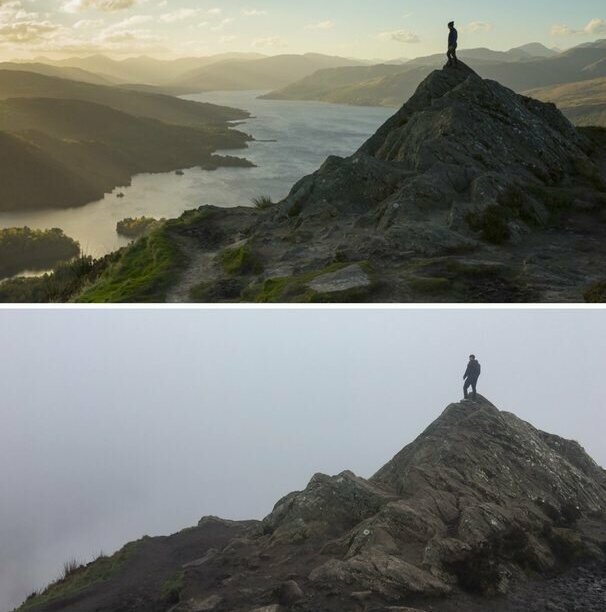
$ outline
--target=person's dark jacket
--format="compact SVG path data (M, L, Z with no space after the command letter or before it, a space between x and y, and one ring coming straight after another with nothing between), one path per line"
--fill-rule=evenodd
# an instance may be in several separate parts
M448 41L448 46L451 47L456 47L458 42L458 34L457 29L453 27L450 31Z
M476 380L479 378L481 371L481 367L480 363L476 360L471 360L468 364L467 368L464 375L464 379Z

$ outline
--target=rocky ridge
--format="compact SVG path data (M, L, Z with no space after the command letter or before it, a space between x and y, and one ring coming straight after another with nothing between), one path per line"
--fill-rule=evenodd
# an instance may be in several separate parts
M235 523L211 517L203 518L197 527L166 539L150 538L108 579L80 588L67 597L51 598L37 607L35 598L26 609L39 611L168 610L172 612L285 612L289 610L306 612L411 610L451 612L458 610L493 612L525 610L602 610L606 548L606 474L577 443L541 431L480 397L477 403L467 401L451 404L435 422L368 480L347 471L332 477L317 473L303 491L294 492L281 499L262 522ZM575 608L562 585L575 585ZM172 588L160 587L160 575Z
M178 278L172 279L176 290L168 292L195 301L223 302L236 301L518 302L533 301L583 301L590 286L602 280L606 256L601 246L606 238L606 131L595 128L577 130L554 106L516 94L494 81L484 80L462 62L458 67L435 71L420 84L414 96L350 158L329 157L318 171L298 182L284 201L257 209L203 207L166 226L165 234L182 248L192 263L204 259L204 265L184 272L189 284L180 288Z

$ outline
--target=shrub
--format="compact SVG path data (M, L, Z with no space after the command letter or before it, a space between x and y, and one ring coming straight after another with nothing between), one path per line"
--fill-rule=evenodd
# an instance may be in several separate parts
M511 232L508 223L511 217L511 214L508 208L500 205L489 206L480 213L470 213L467 217L468 224L475 231L481 231L483 239L493 244L501 245L506 243L511 238Z
M33 230L28 227L21 228L10 228L0 230L0 278L7 277L28 270L43 270L51 268L61 262L67 261L76 257L80 254L80 245L73 239L65 235L61 229L55 228L47 230Z
M274 205L274 203L270 196L259 196L252 198L252 202L255 207L259 209L265 209L269 208Z

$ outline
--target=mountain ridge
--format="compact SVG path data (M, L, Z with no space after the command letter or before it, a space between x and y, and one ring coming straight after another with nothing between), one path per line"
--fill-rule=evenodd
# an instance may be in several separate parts
M20 610L44 612L59 608L66 612L163 610L190 612L206 610L238 612L330 612L339 610L387 612L405 606L419 610L484 612L528 609L523 589L530 579L554 575L583 563L603 563L606 553L606 472L589 457L578 443L540 431L511 413L502 412L480 395L476 402L463 401L450 404L431 425L367 480L347 471L334 476L315 474L305 489L285 495L262 522L233 522L211 517L202 518L197 527L166 538L147 538L107 579L69 590L70 577L36 598L29 599ZM180 576L169 592L142 570L151 553L164 557L161 574L172 585L171 570ZM603 599L599 592L585 591L584 611L598 611ZM92 573L95 563L79 571Z

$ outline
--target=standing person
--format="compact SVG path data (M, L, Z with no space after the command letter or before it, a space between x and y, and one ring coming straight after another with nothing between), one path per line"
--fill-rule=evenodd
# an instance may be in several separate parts
M448 58L448 62L447 66L453 67L458 67L458 61L456 51L458 44L458 32L454 26L454 21L451 21L448 25L449 29L448 46L447 56Z
M475 400L477 396L476 389L477 382L481 372L481 367L475 356L476 355L470 355L469 361L467 368L463 377L465 381L464 390L464 398L468 400L468 390L471 385L472 391L472 399Z

